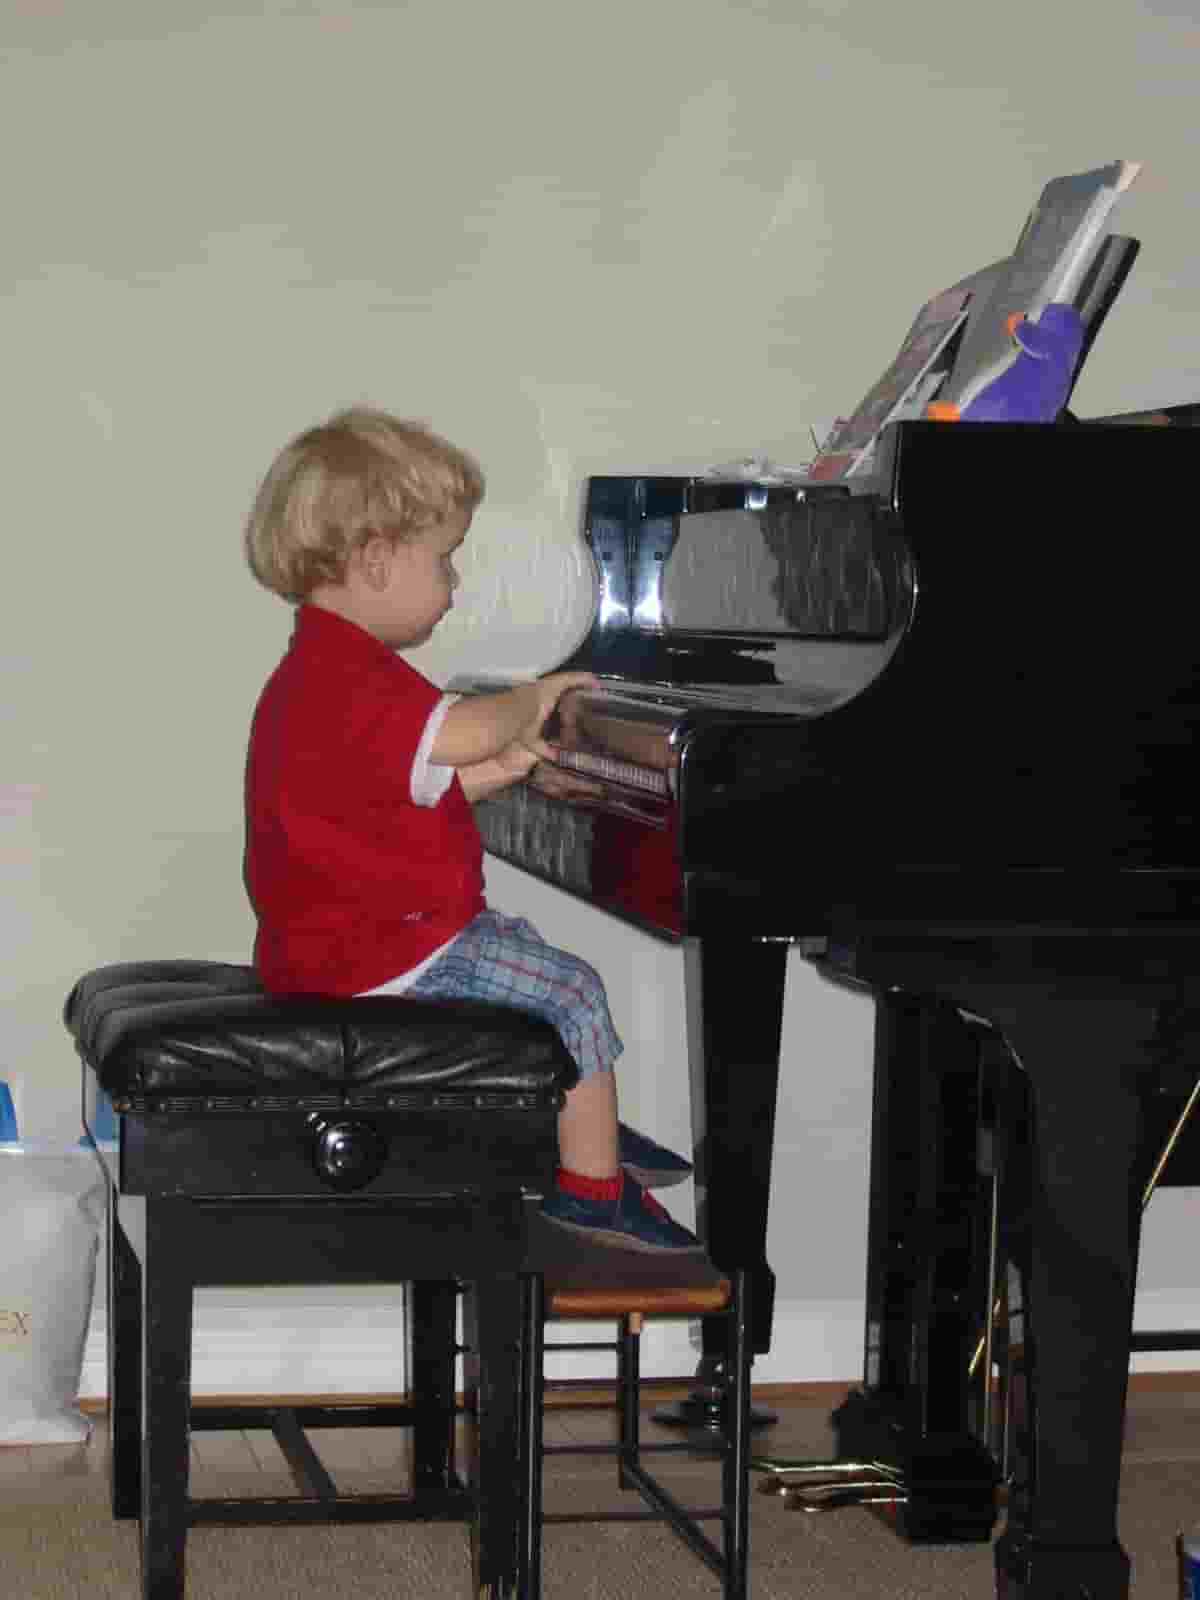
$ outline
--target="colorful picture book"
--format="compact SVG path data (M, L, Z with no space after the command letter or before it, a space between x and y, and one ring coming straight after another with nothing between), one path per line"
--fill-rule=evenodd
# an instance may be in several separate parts
M920 308L895 357L849 418L839 421L822 443L807 475L811 482L834 481L862 471L869 465L871 448L881 429L889 422L922 415L925 405L945 380L957 337L964 325L971 296L1000 265L996 264L942 291Z
M1036 319L1050 303L1068 303L1076 307L1084 323L1084 357L1139 248L1136 242L1107 232L1115 203L1137 176L1139 164L1120 161L1083 173L1055 179L1046 185L1022 227L1013 253L946 288L922 306L891 363L849 418L838 421L821 445L806 475L811 482L829 482L864 475L870 470L874 444L882 428L893 421L922 417L934 399L964 407L1011 364L1015 347L1010 329L1013 316Z
M1020 316L1035 322L1049 304L1074 305L1108 236L1113 208L1141 170L1138 163L1119 161L1088 172L1057 178L1046 185L1025 222L1013 252L986 295L974 297L951 372L938 400L964 408L1010 365L1014 355L1009 321Z

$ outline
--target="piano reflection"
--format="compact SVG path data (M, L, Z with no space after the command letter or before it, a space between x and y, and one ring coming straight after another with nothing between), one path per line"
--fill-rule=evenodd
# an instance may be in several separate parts
M884 432L871 479L846 486L742 483L683 477L602 477L588 484L585 533L598 571L596 624L569 666L594 670L601 682L562 705L561 764L596 781L601 796L582 807L519 788L478 807L486 845L495 854L684 948L699 1226L718 1265L753 1269L756 1350L769 1349L774 1281L765 1250L786 954L790 945L876 997L879 1020L864 1391L838 1418L842 1450L883 1452L913 1479L905 1529L912 1538L987 1538L994 1524L999 1460L965 1379L995 1282L994 1232L1021 1282L1028 1403L1011 1443L1008 1523L996 1546L997 1577L1010 1595L1124 1597L1129 1565L1117 1538L1116 1507L1138 1241L1142 1111L1166 1061L1161 1016L1189 1006L1200 932L1200 858L1193 768L1200 690L1191 430L1075 423L1007 426L902 422ZM897 1227L896 1207L919 1191L923 1233ZM1000 1187L980 1150L1012 1152Z

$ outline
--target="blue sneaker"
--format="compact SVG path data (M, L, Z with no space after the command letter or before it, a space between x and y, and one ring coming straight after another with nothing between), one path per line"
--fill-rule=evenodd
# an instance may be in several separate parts
M541 1211L548 1221L584 1236L598 1244L648 1252L703 1253L703 1247L693 1234L675 1222L660 1204L626 1173L623 1177L619 1196L614 1202L581 1199L555 1187L545 1197Z
M680 1183L693 1172L691 1163L623 1123L618 1123L619 1163L643 1188L661 1188Z

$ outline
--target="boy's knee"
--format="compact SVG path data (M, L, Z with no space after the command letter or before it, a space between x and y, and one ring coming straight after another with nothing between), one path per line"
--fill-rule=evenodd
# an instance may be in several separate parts
M575 980L581 992L587 997L589 1004L593 1006L602 1005L607 1007L607 996L604 982L599 973L592 966L582 959L576 958L575 965Z

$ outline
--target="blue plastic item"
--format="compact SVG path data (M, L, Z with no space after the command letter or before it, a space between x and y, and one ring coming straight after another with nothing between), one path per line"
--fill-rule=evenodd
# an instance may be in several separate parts
M1015 322L1011 330L1015 356L1006 370L995 377L961 412L962 421L1052 422L1056 419L1065 404L1082 347L1083 327L1079 312L1071 305L1054 303L1047 305L1036 322L1025 318Z
M98 1090L96 1108L92 1123L92 1131L98 1144L116 1143L118 1137L116 1115L109 1097L103 1090ZM82 1146L90 1143L85 1134L79 1141Z
M19 1142L17 1122L13 1100L8 1084L0 1081L0 1144L10 1144Z

